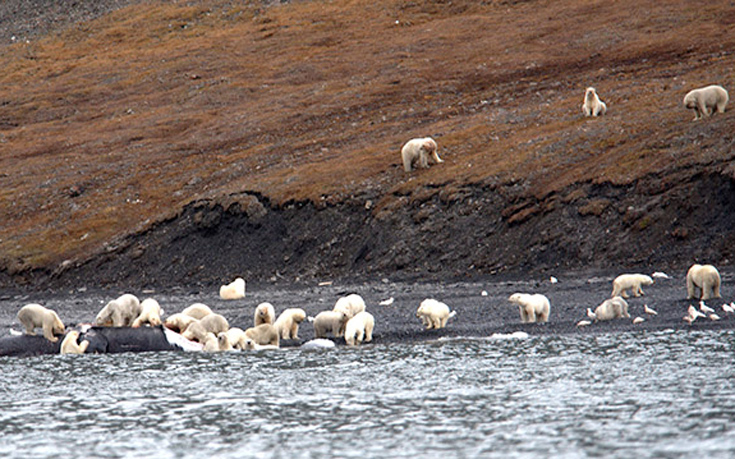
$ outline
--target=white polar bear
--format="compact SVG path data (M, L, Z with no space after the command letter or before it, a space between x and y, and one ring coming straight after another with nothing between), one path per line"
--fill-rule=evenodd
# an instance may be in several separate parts
M605 114L607 109L606 104L602 101L601 101L596 92L595 88L589 86L586 90L582 107L583 112L587 117L592 116L596 117Z
M348 346L355 346L361 344L363 341L368 342L372 342L372 334L374 327L374 318L370 313L363 311L354 316L353 318L349 319L345 327L345 341Z
M227 332L229 325L227 319L218 314L211 314L198 321L194 321L186 328L182 334L184 337L192 341L203 343L207 336L207 333L212 333L216 335L222 332Z
M180 313L200 320L206 316L213 313L210 307L205 304L201 303L194 303Z
M269 303L265 302L259 304L256 308L254 314L254 327L262 324L274 324L276 318L274 306Z
M227 331L227 335L230 343L233 348L241 350L244 349L244 341L246 338L245 331L238 327L232 327Z
M78 339L80 335L80 332L76 330L70 330L66 335L60 347L60 354L84 354L90 344L88 340L84 340L80 343L78 343Z
M702 88L695 89L687 93L683 101L684 108L695 110L695 114L694 121L714 114L715 110L720 113L724 113L727 104L729 100L729 96L727 92L722 86L716 85L713 85Z
M100 326L125 327L131 326L133 322L140 314L142 310L140 302L138 298L131 294L124 294L116 299L109 302L98 314L96 318L96 324Z
M181 313L176 313L166 318L164 322L164 326L169 329L178 333L183 333L191 323L195 322L199 322L199 320L195 318L185 314Z
M438 147L435 141L430 137L424 138L417 138L409 140L402 148L401 152L404 168L406 172L412 172L414 163L418 162L419 167L428 169L430 160L437 164L444 162L437 154Z
M262 346L269 346L280 347L280 341L278 333L275 327L271 324L262 324L245 330L245 336L256 344ZM246 339L245 348L247 349L251 349Z
M522 322L527 323L548 322L550 311L550 301L546 296L539 294L513 293L508 300L512 303L518 305Z
M281 339L299 339L298 334L299 324L306 318L306 314L304 310L300 308L290 308L283 311L279 316L275 322L274 325L278 331Z
M348 319L346 314L342 311L322 311L314 318L308 318L313 324L315 338L327 338L327 333L331 331L334 337L339 337L343 335L345 326Z
M595 320L600 321L610 320L618 318L630 318L628 311L628 303L621 297L615 297L606 300L595 309L594 314Z
M148 324L151 326L158 326L162 324L161 317L163 311L160 306L160 305L155 299L147 298L141 304L141 314L132 322L132 327L137 328L144 324Z
M52 342L57 342L58 338L53 335L65 333L65 326L55 311L46 308L38 304L27 304L21 308L17 314L17 318L26 330L26 334L31 335L36 335L35 330L36 327L42 327L44 337Z
M434 299L425 299L420 305L417 310L416 315L426 327L426 329L436 329L443 328L446 326L448 319L453 317L457 314L455 310L450 312L450 308L445 304Z
M216 335L210 332L207 335L204 342L203 351L208 352L213 352L230 351L234 349L231 344L227 333L220 333Z
M360 312L365 311L366 307L364 300L359 294L350 294L337 300L333 309L333 311L344 312L348 320L350 319Z
M705 300L713 298L721 298L720 291L721 279L717 268L712 265L703 265L695 264L687 271L687 287L688 295L687 299L700 299ZM697 295L696 289L699 289L701 294Z
M240 299L245 297L245 291L246 285L244 279L240 278L236 278L234 281L227 285L221 286L219 293L221 298L225 300L229 300Z
M651 285L655 282L650 276L641 274L622 274L615 278L613 282L613 288L611 297L621 296L624 298L628 298L626 291L631 290L633 295L637 297L644 295L641 285Z

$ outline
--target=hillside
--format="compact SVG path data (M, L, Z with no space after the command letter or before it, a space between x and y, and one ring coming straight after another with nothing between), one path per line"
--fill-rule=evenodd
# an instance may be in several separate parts
M298 1L281 4L252 1L107 1L109 7L70 15L75 21L45 20L44 33L3 45L0 106L0 283L77 284L86 282L145 285L219 282L239 274L250 279L362 277L443 278L562 269L658 267L680 269L697 260L729 265L735 225L732 111L697 123L680 103L688 90L716 82L732 90L735 36L726 33L735 21L731 2L531 0L525 1ZM437 139L444 164L410 174L402 172L399 150L406 139L429 135ZM609 107L607 117L583 118L580 108L585 88L594 85ZM14 21L0 20L6 36L38 14L17 5Z

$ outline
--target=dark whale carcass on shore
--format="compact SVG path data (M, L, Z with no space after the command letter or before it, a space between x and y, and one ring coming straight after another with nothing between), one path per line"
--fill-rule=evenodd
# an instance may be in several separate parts
M79 341L88 340L89 344L86 353L110 353L190 350L185 342L176 334L165 329L161 326L133 328L129 327L94 327L81 327ZM42 336L24 335L0 338L0 356L29 356L60 353L61 337L57 343L51 342Z

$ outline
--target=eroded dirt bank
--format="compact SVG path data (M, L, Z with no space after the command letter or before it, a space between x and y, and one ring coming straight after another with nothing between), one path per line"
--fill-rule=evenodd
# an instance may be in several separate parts
M393 206L380 208L370 196L360 196L339 204L288 203L277 208L259 194L238 194L219 199L198 201L186 207L178 216L111 246L107 253L85 263L67 262L51 274L38 271L21 280L47 286L105 285L131 288L225 283L237 275L256 282L314 282L337 279L375 281L379 279L433 281L461 281L501 274L516 277L582 270L597 270L610 272L667 270L682 271L695 261L729 265L733 244L732 228L735 223L735 185L729 176L716 173L714 168L705 168L699 173L681 172L692 179L672 185L677 176L649 177L629 186L621 187L586 184L538 200L517 199L513 188L464 187L449 194L442 189L430 189L398 198Z

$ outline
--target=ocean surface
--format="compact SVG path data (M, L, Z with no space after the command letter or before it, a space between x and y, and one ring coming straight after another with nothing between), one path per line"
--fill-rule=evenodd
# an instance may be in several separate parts
M356 349L258 351L214 354L171 352L109 355L53 355L25 358L0 358L0 458L64 457L159 458L324 457L441 457L445 458L580 457L695 457L700 458L735 457L735 332L711 331L649 331L583 336L547 336L523 338L451 339L414 344L369 345Z

